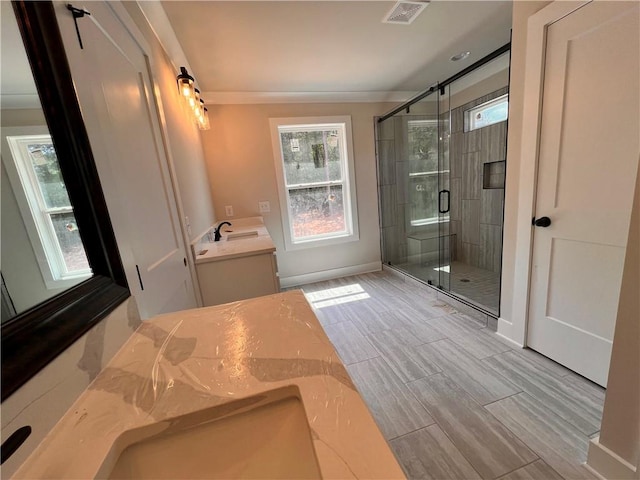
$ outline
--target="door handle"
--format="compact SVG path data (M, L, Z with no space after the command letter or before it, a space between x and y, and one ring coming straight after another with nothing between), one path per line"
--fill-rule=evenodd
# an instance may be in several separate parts
M450 191L445 189L439 192L438 199L438 209L440 214L448 213L450 210ZM446 192L447 198L447 204L446 209L442 209L442 195L445 194Z
M539 227L545 227L545 228L551 225L551 219L545 216L538 219L534 218L532 222L533 225Z

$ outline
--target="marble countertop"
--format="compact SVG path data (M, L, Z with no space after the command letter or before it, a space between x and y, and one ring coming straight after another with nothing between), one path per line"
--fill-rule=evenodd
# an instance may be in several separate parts
M139 427L169 428L176 417L233 402L283 387L296 386L303 402L322 478L405 478L402 471L302 292L296 290L218 306L173 313L144 322L15 474L14 478L33 479L38 478L77 479L108 475L122 448L123 434Z
M233 258L274 252L276 248L263 222L262 217L250 217L248 218L232 220L232 226L225 225L222 229L222 238L217 242L206 240L211 235L207 234L203 235L200 239L192 244L192 247L196 264L225 260ZM235 235L253 231L257 231L257 236L241 237L229 241L229 235Z

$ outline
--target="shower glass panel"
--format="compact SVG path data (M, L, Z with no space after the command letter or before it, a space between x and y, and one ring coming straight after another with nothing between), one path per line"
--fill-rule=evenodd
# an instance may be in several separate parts
M383 262L497 316L499 311L508 98L509 53L507 52L452 82L437 86L431 94L377 124L377 144Z
M450 220L452 201L451 168L449 147L450 131L450 90L448 86L438 88L437 102L438 106L438 138L439 142L438 155L438 181L439 189L438 196L439 230L438 244L439 248L439 262L437 267L439 276L438 288L449 291L451 282L450 269L454 252L455 238L455 233L451 228ZM430 265L426 265L427 268L435 268Z
M438 111L437 94L412 105L409 111L405 110L377 124L378 171L382 234L382 254L384 262L435 286L440 285L439 270L440 261L439 244L440 215L438 203L440 187L439 143L440 125Z

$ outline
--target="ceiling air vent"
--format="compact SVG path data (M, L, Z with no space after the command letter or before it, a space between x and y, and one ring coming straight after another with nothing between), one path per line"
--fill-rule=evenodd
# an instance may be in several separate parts
M391 23L408 25L412 23L419 14L428 6L429 2L428 0L422 1L411 1L401 0L397 2L383 19L383 23Z

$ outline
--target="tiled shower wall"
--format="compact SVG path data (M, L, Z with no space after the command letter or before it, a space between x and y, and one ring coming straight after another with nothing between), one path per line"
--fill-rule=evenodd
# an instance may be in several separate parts
M451 115L450 160L450 186L451 194L450 227L451 233L455 233L456 245L456 260L476 267L499 273L501 265L504 188L483 188L483 179L485 164L504 161L506 157L507 122L503 122L469 132L464 132L464 111L509 92L505 87L452 110ZM505 163L493 164L492 173L496 178L504 174Z
M493 162L504 161L506 157L507 121L466 133L464 131L464 111L472 107L507 93L509 88L505 87L451 110L450 164L450 186L451 196L450 219L450 232L456 243L452 248L454 260L499 273L501 260L504 189L483 189L483 176L484 164ZM378 124L378 180L379 186L383 247L383 263L402 264L407 262L407 233L409 201L406 177L408 171L406 149L408 120L435 118L435 115L398 115ZM495 177L504 173L504 162L491 171ZM432 229L437 236L437 225L418 227L422 230Z
M408 254L407 235L417 231L424 232L431 230L435 237L438 233L438 225L411 227L409 219L410 211L410 206L408 174L409 170L407 149L409 120L422 120L435 119L437 115L422 115L412 114L395 116L386 120L378 125L378 139L377 143L378 159L378 179L380 199L382 236L384 244L383 255L383 263L401 264L406 263ZM423 110L438 109L434 101L432 105L419 105Z
M378 124L378 139L377 143L378 157L378 176L381 216L381 234L383 241L383 262L397 264L405 263L407 259L406 220L406 205L408 201L408 196L405 191L407 184L403 177L408 170L406 166L406 139L408 138L406 117L400 116L394 116Z

